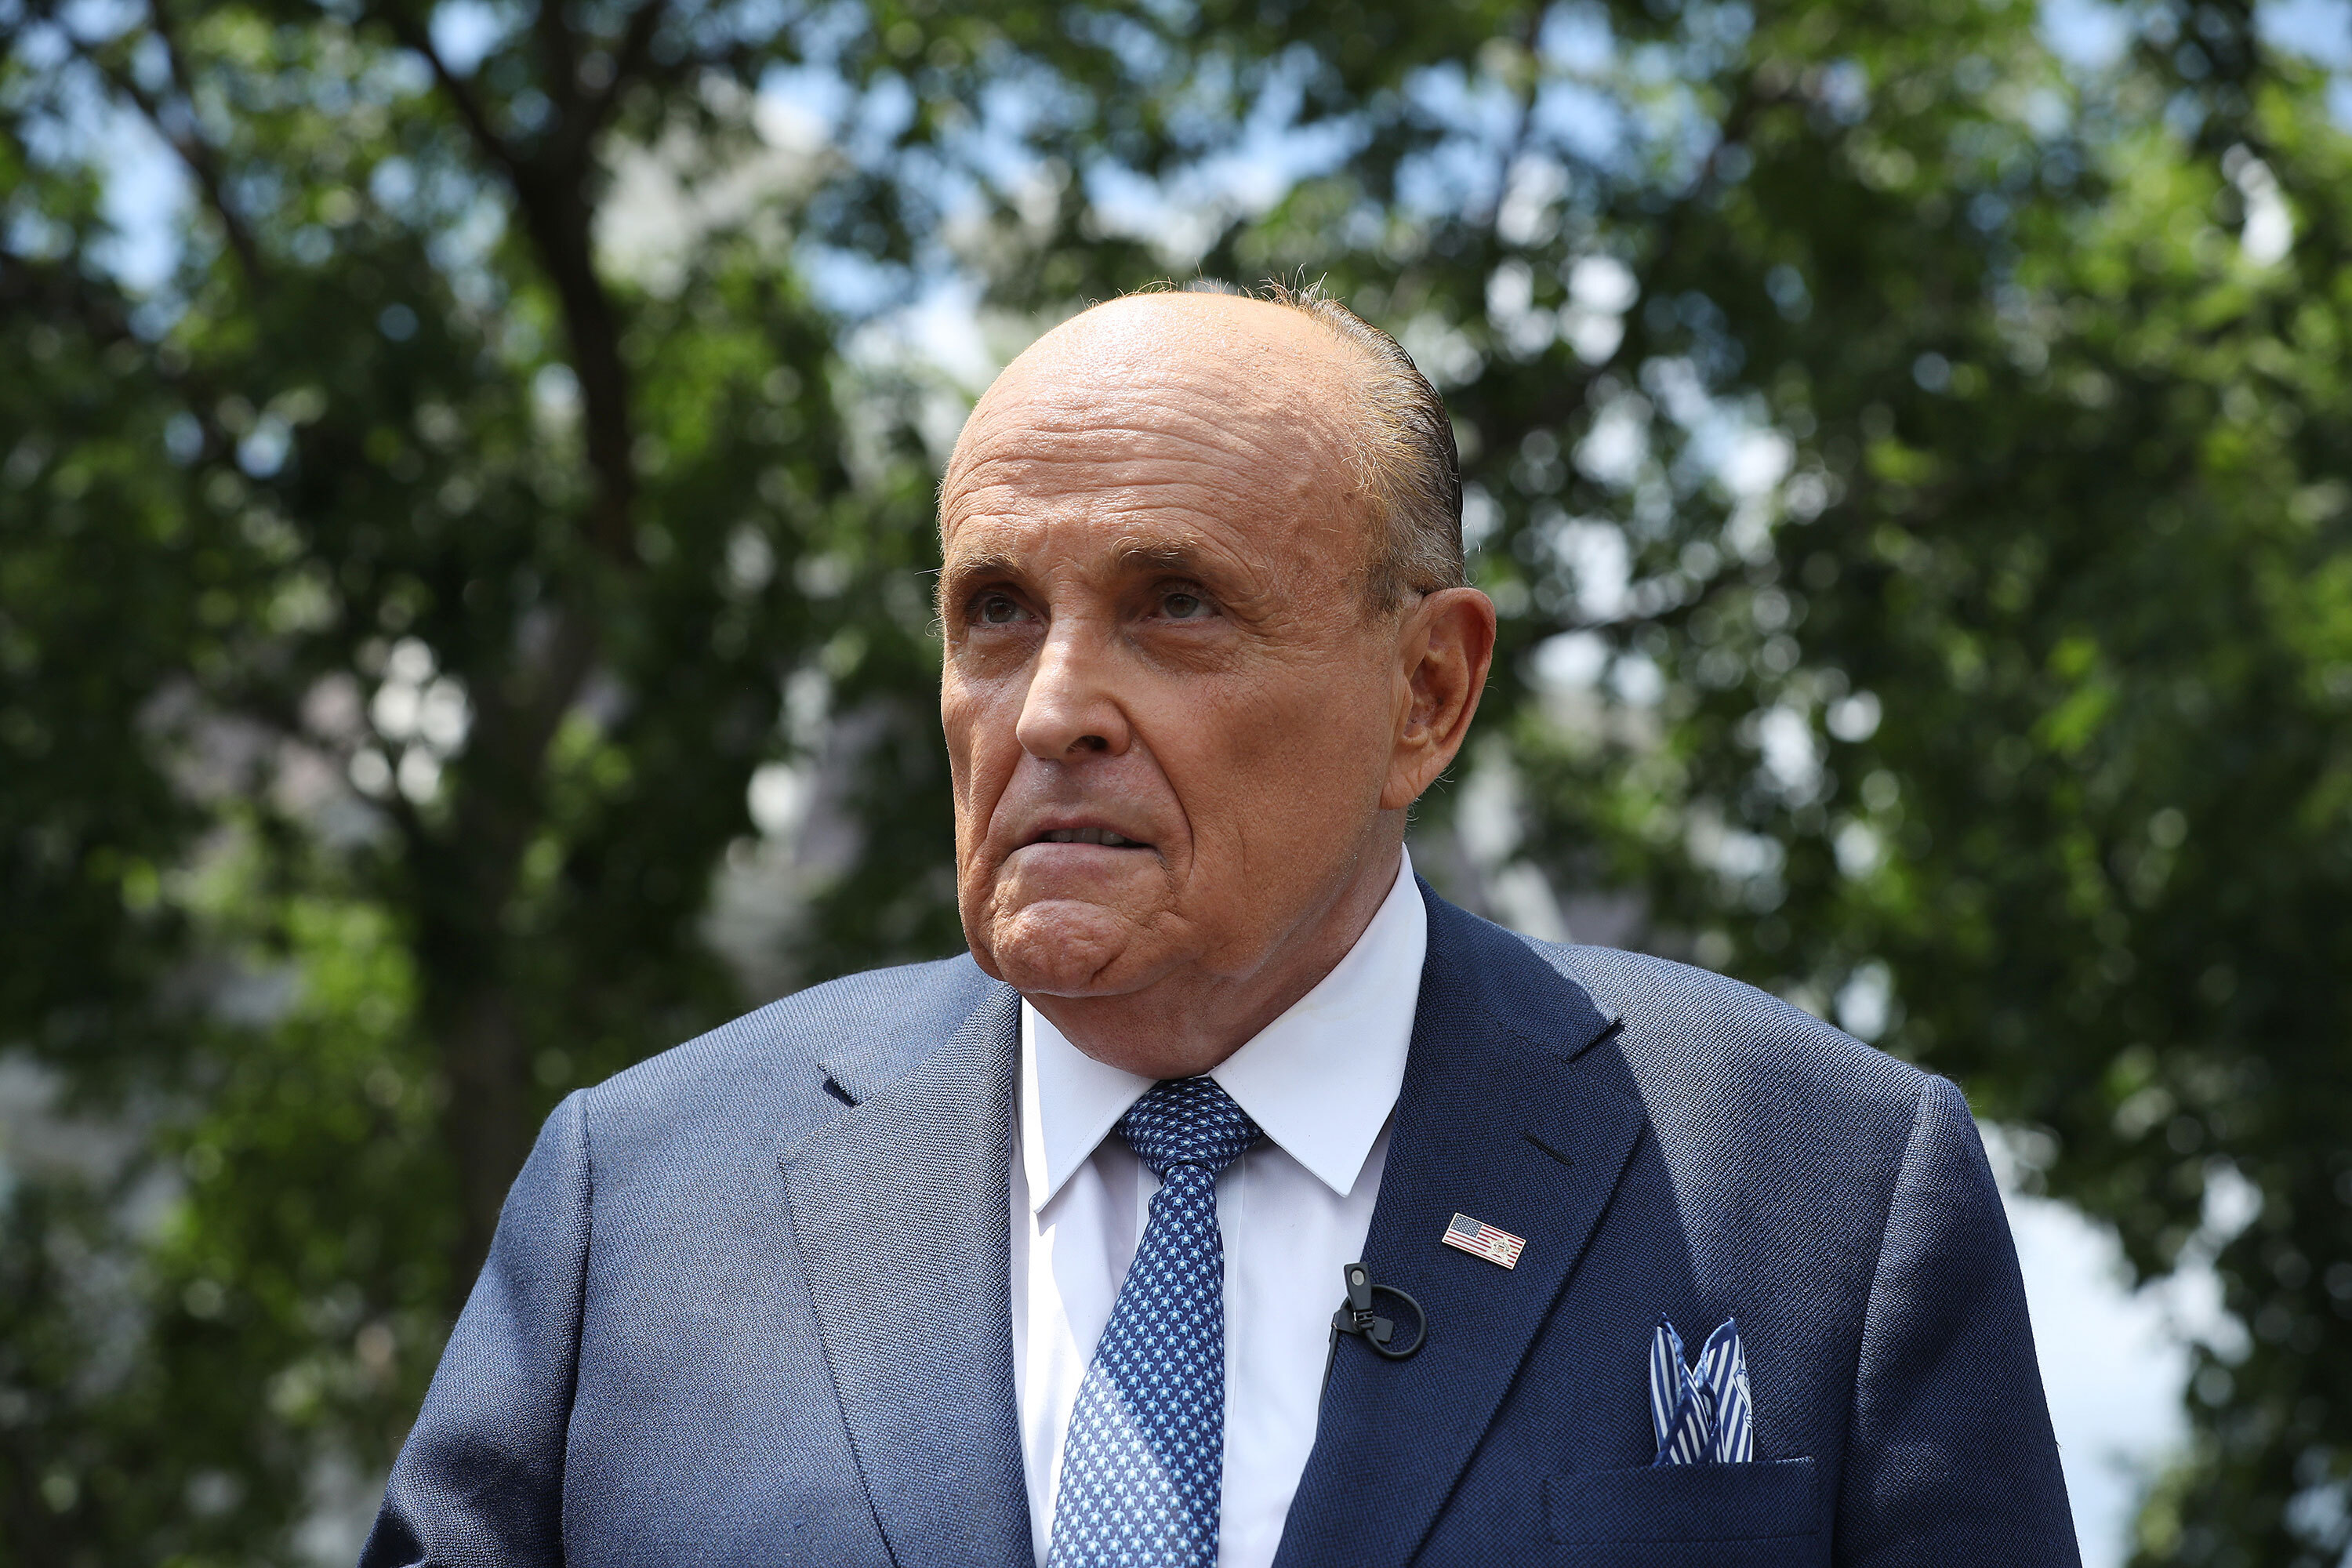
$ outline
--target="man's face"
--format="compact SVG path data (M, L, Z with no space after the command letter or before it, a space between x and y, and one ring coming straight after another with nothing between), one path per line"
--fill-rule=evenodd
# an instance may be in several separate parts
M1026 993L1077 997L1129 994L1191 969L1203 981L1245 978L1326 909L1374 844L1400 721L1412 696L1398 668L1396 618L1366 611L1367 524L1349 453L1348 350L1309 320L1254 301L1180 296L1123 300L1056 332L1014 365L973 414L942 492L943 718L954 779L961 917L982 966Z

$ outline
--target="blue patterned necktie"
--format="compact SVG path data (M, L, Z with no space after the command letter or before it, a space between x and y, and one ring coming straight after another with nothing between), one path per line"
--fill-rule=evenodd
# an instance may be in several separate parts
M1066 1435L1048 1568L1213 1568L1217 1560L1222 1481L1224 1384L1223 1259L1215 1206L1215 1176L1255 1142L1259 1129L1212 1079L1198 1077L1160 1082L1139 1100L1118 1124L1129 1145L1163 1184L1150 1201L1149 1222L1080 1389Z

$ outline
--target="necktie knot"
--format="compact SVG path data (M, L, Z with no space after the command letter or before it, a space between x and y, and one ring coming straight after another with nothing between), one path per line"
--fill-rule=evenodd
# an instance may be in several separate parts
M1123 1135L1142 1163L1164 1182L1172 1167L1201 1166L1212 1178L1242 1155L1257 1138L1260 1129L1213 1079L1204 1076L1160 1081L1136 1101L1118 1123Z

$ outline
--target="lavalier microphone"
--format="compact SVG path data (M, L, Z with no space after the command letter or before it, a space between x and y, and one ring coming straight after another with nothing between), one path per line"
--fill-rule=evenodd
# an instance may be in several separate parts
M1342 1267L1347 1299L1334 1313L1325 1380L1328 1384L1341 1334L1359 1337L1381 1357L1392 1361L1405 1360L1417 1353L1429 1337L1426 1313L1411 1295L1393 1287L1373 1282L1365 1261L1355 1261ZM1400 1303L1403 1311L1393 1317L1381 1315L1375 1309L1376 1296ZM1410 1313L1410 1336L1400 1336L1398 1330L1405 1313Z

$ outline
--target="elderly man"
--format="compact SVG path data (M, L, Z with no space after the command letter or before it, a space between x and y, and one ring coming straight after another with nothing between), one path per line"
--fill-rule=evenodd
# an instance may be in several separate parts
M1265 1564L2061 1564L2075 1553L2012 1249L1968 1109L1958 1091L1744 985L1652 958L1529 942L1448 907L1411 875L1406 812L1458 753L1489 667L1495 612L1464 580L1454 444L1443 405L1396 344L1328 300L1160 292L1100 306L1048 334L1004 373L973 412L941 488L943 699L968 958L852 977L794 995L562 1102L540 1137L390 1486L369 1563Z

